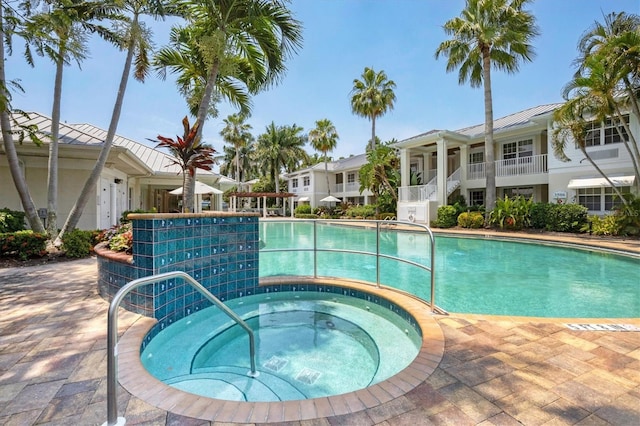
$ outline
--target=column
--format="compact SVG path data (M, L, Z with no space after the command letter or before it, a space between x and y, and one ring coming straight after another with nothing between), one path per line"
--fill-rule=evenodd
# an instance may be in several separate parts
M437 207L442 206L447 204L447 177L448 173L447 164L448 163L447 146L446 140L440 138L437 143Z
M469 155L468 152L468 145L461 145L459 153L460 157L460 194L464 196L468 205L469 201L467 198L467 175Z
M401 171L400 169L401 178L401 182L400 186L405 187L410 186L410 157L409 150L405 148L406 149L400 149L400 163Z

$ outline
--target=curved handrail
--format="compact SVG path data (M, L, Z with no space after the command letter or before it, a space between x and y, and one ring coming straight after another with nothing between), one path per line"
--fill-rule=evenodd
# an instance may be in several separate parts
M333 220L303 219L271 219L268 223L310 222L314 224L313 237L313 248L303 248L299 249L295 248L271 249L264 248L260 251L269 252L296 251L314 251L313 264L314 277L317 277L317 252L338 252L359 254L371 256L376 256L376 285L380 287L380 258L386 258L406 263L418 267L423 268L430 272L430 302L432 313L447 313L443 309L436 306L435 301L435 238L431 229L425 225L402 221L376 220L349 220L345 221ZM426 231L430 240L430 265L428 266L412 261L389 255L380 253L380 232L381 226L389 230L391 226L404 225L414 228L420 228ZM375 227L376 235L376 253L355 250L341 249L319 249L317 246L317 223L328 224L335 224L348 226L352 226L358 223L363 223L371 225L367 228Z
M158 282L173 278L182 278L232 319L248 333L250 350L251 371L247 374L251 377L257 377L255 358L255 342L253 330L235 313L197 281L188 274L182 271L174 271L141 278L131 281L121 288L114 296L110 304L108 312L107 349L107 426L124 425L124 419L117 418L117 357L118 353L117 342L117 310L124 297L133 290L141 286Z

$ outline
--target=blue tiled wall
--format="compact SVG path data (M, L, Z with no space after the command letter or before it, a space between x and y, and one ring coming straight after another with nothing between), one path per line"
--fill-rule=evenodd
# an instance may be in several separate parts
M133 264L120 263L106 258L99 258L99 291L104 296L112 297L120 288L131 280L166 272L183 271L190 275L222 301L254 293L258 287L258 216L224 216L194 215L187 217L164 217L137 215L133 220ZM141 314L154 317L162 324L169 324L210 304L202 295L179 279L171 279L151 285L141 287L129 295L123 302L125 308Z

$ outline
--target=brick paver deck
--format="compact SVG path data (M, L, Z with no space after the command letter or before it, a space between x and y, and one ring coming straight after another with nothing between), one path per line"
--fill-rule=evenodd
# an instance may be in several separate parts
M636 425L640 424L640 332L572 331L562 321L549 319L498 317L453 314L435 318L445 338L444 355L435 371L411 391L368 409L354 401L342 409L346 414L279 424L294 425L518 425ZM0 425L102 425L106 420L106 319L108 304L98 296L96 289L96 259L84 259L67 263L0 270ZM184 417L157 408L131 395L121 387L118 396L120 415L126 417L127 425L206 425L223 423ZM120 332L124 332L145 319L122 310L119 319ZM258 424L268 417L268 403L257 407L250 417ZM295 409L329 413L337 407L301 404ZM640 325L640 318L621 320L570 320L574 322L610 322ZM205 400L200 410L207 413ZM368 392L366 398L376 397Z

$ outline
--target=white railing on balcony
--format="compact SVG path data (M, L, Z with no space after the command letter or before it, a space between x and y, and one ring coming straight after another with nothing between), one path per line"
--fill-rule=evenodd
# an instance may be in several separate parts
M547 157L546 153L541 155L538 155L513 159L503 160L499 160L495 162L496 166L496 177L514 176L547 173Z
M399 201L408 202L435 200L437 195L437 176L431 179L426 185L418 185L399 188ZM449 195L460 185L460 170L459 168L451 174L447 179L447 191Z
M547 162L547 154L541 154L532 156L513 159L501 160L495 161L496 173L496 177L503 177L548 173ZM486 178L485 163L476 163L467 165L467 179L469 180Z
M356 182L352 182L344 184L344 183L334 185L332 191L334 193L354 192L358 192L359 194L360 186L360 182L358 181Z
M343 192L344 188L344 184L341 183L339 184L334 185L332 192L334 193L338 193Z

